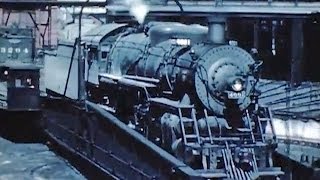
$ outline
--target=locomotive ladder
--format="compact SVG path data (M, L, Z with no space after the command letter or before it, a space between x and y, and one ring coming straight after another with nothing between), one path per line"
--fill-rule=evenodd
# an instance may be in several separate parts
M272 113L269 107L263 106L262 107L258 107L262 110L263 114L263 118L262 116L261 118L259 114L258 118L259 128L262 139L262 140L264 143L266 139L266 135L267 135L264 129L262 128L266 128L266 127L262 127L262 123L260 122L265 122L267 127L268 123L269 124L270 124L271 129L272 133L272 136L273 140L276 140L276 137L274 128L272 120L273 120Z
M213 139L211 130L208 120L208 114L206 109L204 109L205 120L206 124L209 137L210 143L213 144ZM217 122L218 125L220 130L221 130L221 127L219 123Z
M246 117L248 121L248 123L250 134L253 142L254 144L256 140L255 139L254 133L253 132L251 118L247 109L245 112L246 113ZM260 124L259 125L261 128Z
M193 107L178 107L178 110L181 127L183 140L185 145L188 146L193 147L200 146L200 135L199 131L196 117L195 110ZM192 123L192 127L190 128L189 129L187 125L191 123Z

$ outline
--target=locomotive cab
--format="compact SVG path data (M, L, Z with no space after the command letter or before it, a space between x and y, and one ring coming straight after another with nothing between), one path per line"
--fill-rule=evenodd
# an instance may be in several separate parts
M22 65L18 66L2 67L1 70L2 74L1 76L2 96L1 101L3 101L2 108L9 111L40 111L40 92L39 88L40 68L36 66L28 65Z

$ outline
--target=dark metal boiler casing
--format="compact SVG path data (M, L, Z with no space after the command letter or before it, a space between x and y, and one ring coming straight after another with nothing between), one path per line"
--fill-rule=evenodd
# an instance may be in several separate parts
M227 45L215 44L208 41L206 36L208 29L199 25L185 25L177 23L158 23L151 26L148 33L133 33L119 37L110 53L108 61L108 73L120 76L123 75L134 75L159 79L161 82L161 90L173 91L175 98L180 99L184 94L188 94L190 98L196 101L200 101L205 107L211 110L218 115L222 115L225 107L221 92L225 91L229 82L228 78L240 77L246 80L246 95L250 93L251 86L250 67L254 62L249 53L238 47ZM250 101L249 96L239 100L240 108L244 109L249 105ZM177 39L188 39L191 44L185 45L177 44Z

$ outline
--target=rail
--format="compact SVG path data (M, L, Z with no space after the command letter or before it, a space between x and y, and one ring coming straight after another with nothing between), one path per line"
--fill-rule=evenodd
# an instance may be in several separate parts
M291 137L285 136L277 136L279 144L280 143L289 144L293 144L305 146L314 147L320 148L320 140L308 138Z

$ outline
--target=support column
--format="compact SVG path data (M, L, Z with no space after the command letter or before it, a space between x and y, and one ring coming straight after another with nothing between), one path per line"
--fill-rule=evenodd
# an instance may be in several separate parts
M51 40L52 36L52 8L50 5L48 8L48 18L49 20L47 25L48 27L48 46L51 50L52 44L52 38Z
M5 20L4 25L7 26L10 18L11 12L11 11L10 9L7 13L7 16Z
M302 73L303 67L302 69L303 61L304 39L303 34L303 19L294 19L292 20L291 31L291 72L290 83L291 87L295 86L301 83L302 79L303 71Z
M82 19L83 7L81 7L81 10L79 16L79 24L78 28L79 32L77 45L78 51L78 99L80 103L80 105L85 105L86 96L85 83L85 63L84 59L82 55L81 40L82 21Z
M254 35L253 33L254 39L252 40L254 40L253 44L254 48L258 50L259 48L259 37L260 25L259 21L260 22L259 20L255 20L254 23Z
M0 8L0 18L1 20L0 21L2 26L4 23L4 9Z

